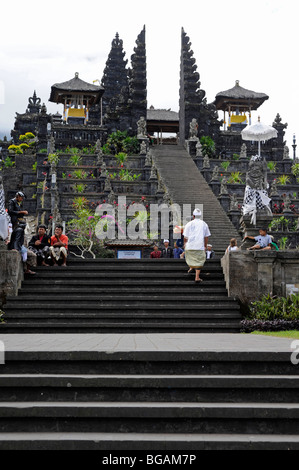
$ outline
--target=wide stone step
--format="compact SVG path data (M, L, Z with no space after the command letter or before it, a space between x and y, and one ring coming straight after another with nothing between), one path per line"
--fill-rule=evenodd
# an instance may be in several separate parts
M167 375L163 376L155 375L105 375L91 374L87 375L31 374L18 374L14 375L2 374L0 378L1 401L36 401L40 402L57 401L89 401L96 402L107 401L112 402L117 401L130 402L134 401L161 402L210 402L250 402L269 403L273 402L288 403L298 403L299 376L271 376L221 375L217 376L209 375Z
M191 434L179 433L122 433L118 432L114 433L69 432L65 433L61 432L14 432L10 433L0 433L0 450L7 450L116 450L134 450L161 451L170 450L174 451L203 450L299 450L299 436L295 434L275 435L262 433L255 435L249 433L239 434L233 433L213 434L195 433ZM152 465L151 457L146 457L145 462ZM191 464L191 458L185 461L181 461L185 464ZM158 459L157 464L163 464L163 459Z
M219 434L233 432L258 434L262 432L274 434L298 434L299 404L295 403L208 403L189 403L181 402L177 403L121 402L85 402L81 403L57 402L38 403L34 402L0 402L0 432L47 432L51 431L70 432L78 431L78 421L80 421L80 432L117 432L120 428L123 433L138 431L143 432L154 432L215 433Z
M79 271L72 272L62 267L57 267L47 271L39 271L36 277L38 280L43 279L65 280L72 279L80 279L84 276L85 279L112 279L113 281L121 280L125 277L127 279L140 279L141 273L133 271L121 272L104 272L98 271L92 272L88 271L83 273ZM174 279L179 279L183 280L194 279L192 276L188 276L187 272L169 272L166 274L163 272L154 272L142 271L142 279L148 280L160 278L167 282ZM203 272L201 277L204 279L223 279L223 272Z
M42 304L47 305L50 303L53 307L58 305L62 308L71 308L71 306L81 306L85 304L91 306L91 308L96 308L98 304L94 304L93 302L100 303L100 306L114 307L120 302L127 307L146 304L154 306L165 306L174 307L176 302L182 301L182 298L175 299L176 295L165 295L162 299L160 295L139 295L137 294L131 295L126 292L123 295L93 294L83 296L81 295L73 295L65 294L63 299L57 299L51 295L45 293L42 299ZM208 305L212 304L216 305L229 304L233 306L237 305L233 297L223 296L215 296L203 295L200 297L194 292L184 299L184 304L187 304L191 306L202 305ZM32 306L37 308L40 304L40 299L37 300L35 295L28 295L21 299L19 296L15 297L8 297L7 300L6 307L21 307L28 308ZM178 306L182 307L183 303Z
M159 298L163 299L171 294L175 295L176 298L184 297L185 298L187 294L196 295L200 299L208 294L211 297L223 296L227 298L227 291L225 287L213 287L213 285L207 286L205 283L205 287L199 288L198 286L188 287L184 287L184 290L180 291L174 286L170 285L166 292L165 288L157 286L134 286L130 287L130 293L136 295L146 294L151 295L159 294ZM88 294L89 298L93 296L119 294L127 294L128 290L127 287L121 286L96 286L85 287L57 286L50 285L47 289L47 293L52 296L64 298L69 295L73 296L75 294L81 296ZM40 297L44 298L44 287L37 286L33 288L26 286L26 289L22 288L18 291L18 297L22 297L22 299L30 297L34 294L34 298ZM7 300L15 299L13 297L9 297L8 295Z
M87 323L81 320L74 321L69 319L67 321L47 319L43 322L40 318L36 320L30 319L9 322L0 326L1 333L14 334L20 333L33 334L57 334L61 333L72 334L84 333L85 334L92 333L107 334L116 333L129 334L133 333L137 334L142 333L200 333L204 334L213 333L238 333L240 330L240 321L234 321L230 318L225 321L223 318L212 321L208 319L200 319L197 323L194 321L176 322L172 320L151 322L142 320L138 322L132 320L124 322L119 321L98 321L89 319Z

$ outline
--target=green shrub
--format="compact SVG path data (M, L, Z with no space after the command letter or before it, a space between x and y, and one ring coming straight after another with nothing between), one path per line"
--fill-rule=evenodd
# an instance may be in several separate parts
M210 158L212 158L214 156L215 152L215 143L211 137L207 136L203 136L200 138L200 142L202 146L202 152L205 157L206 155Z
M280 319L289 320L299 320L299 293L286 297L281 297L273 296L270 294L265 295L258 301L251 303L250 309L249 318L253 319L266 320L276 320Z

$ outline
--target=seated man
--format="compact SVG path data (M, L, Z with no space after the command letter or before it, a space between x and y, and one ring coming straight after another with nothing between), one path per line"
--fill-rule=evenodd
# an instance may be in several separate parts
M247 236L243 239L251 239L256 241L258 243L247 249L250 250L254 250L258 249L265 250L271 250L272 239L267 233L267 229L260 229L259 231L259 235L255 237L249 236Z
M182 253L183 253L183 249L176 244L178 243L175 243L173 251L173 257L177 259L179 259L180 258Z
M51 241L51 238L47 235L46 230L46 226L42 224L38 226L38 234L32 237L30 241L28 246L29 250L36 254L37 258L37 262L39 266L40 265L48 266L45 261L46 258L49 253Z
M164 242L164 246L161 251L161 258L173 258L173 248L169 246L169 240L165 239Z
M207 244L206 257L206 259L210 259L214 257L215 252L212 250L212 246L211 244Z
M153 250L150 254L150 258L160 258L161 256L161 251L160 251L158 246L156 245L155 244Z
M51 243L50 252L52 260L53 260L54 266L57 266L59 260L62 260L62 266L66 266L67 253L68 247L68 237L62 233L63 229L62 225L56 225L55 229L54 234L51 238Z

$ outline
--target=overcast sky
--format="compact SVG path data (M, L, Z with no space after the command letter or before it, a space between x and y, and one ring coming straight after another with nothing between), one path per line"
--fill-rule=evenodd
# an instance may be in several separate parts
M253 0L240 2L217 0L190 2L161 0L142 1L130 0L97 1L91 0L53 0L45 2L35 0L13 1L3 0L1 4L0 55L0 135L13 129L15 112L23 113L34 90L51 113L61 112L61 107L48 102L51 85L71 79L77 71L81 79L91 83L97 79L101 80L106 61L111 48L111 43L117 31L123 41L126 58L130 60L137 37L145 24L146 30L147 74L148 86L148 106L178 110L179 96L180 42L182 26L190 38L201 82L201 88L205 90L208 102L212 102L218 92L232 88L238 79L244 88L268 94L270 98L253 114L252 123L260 116L262 122L272 125L277 113L281 114L282 122L287 123L286 139L292 156L292 137L294 133L299 134L299 123L297 117L299 105L298 70L298 22L299 2L295 0Z

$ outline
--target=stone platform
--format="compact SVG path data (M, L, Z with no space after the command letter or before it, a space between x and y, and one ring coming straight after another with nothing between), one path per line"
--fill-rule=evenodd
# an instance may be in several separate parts
M183 334L174 333L156 334L151 334L35 334L0 334L0 340L4 343L6 352L74 352L95 351L108 353L127 352L182 352L186 351L195 352L210 352L261 353L265 352L292 353L291 345L294 340L291 339L259 335L235 334Z
M23 449L40 450L120 450L124 451L143 450L250 450L299 450L299 366L292 362L293 340L256 335L234 334L182 334L176 333L146 334L0 334L5 350L5 364L0 365L0 449L19 450Z

